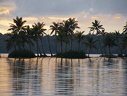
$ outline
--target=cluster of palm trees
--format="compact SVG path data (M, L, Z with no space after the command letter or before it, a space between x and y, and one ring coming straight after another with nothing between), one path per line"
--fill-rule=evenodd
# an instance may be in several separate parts
M111 49L113 47L118 47L119 51L120 49L120 54L123 54L123 48L124 50L127 46L127 22L126 24L123 28L123 32L121 34L119 31L111 32L105 32L105 30L98 20L96 20L93 22L91 27L89 27L90 31L89 34L85 35L85 31L76 31L76 29L79 29L78 22L75 18L70 18L61 22L53 22L51 26L50 24L50 34L46 32L48 30L44 28L45 24L46 23L42 22L34 23L31 28L29 25L25 25L26 21L27 20L23 20L22 17L15 17L17 18L13 19L14 24L10 24L10 28L7 30L12 32L8 33L7 32L8 37L7 41L6 39L7 50L9 50L12 48L15 50L23 50L27 48L26 46L29 46L29 50L31 51L31 47L36 46L37 51L36 49L37 56L42 56L42 55L46 56L44 43L43 41L43 37L46 36L48 37L47 40L49 44L49 48L51 55L52 56L53 56L52 51L52 46L50 45L50 41L49 36L54 35L55 37L55 53L62 52L60 53L66 52L70 50L74 50L73 48L75 43L77 42L77 44L75 44L77 47L77 51L81 51L80 47L81 48L84 45L87 49L86 53L89 55L92 49L99 49L102 55L104 54L108 54L110 55L112 54ZM58 50L58 48L60 45L60 50ZM40 46L41 44L41 48ZM107 50L108 48L108 52Z

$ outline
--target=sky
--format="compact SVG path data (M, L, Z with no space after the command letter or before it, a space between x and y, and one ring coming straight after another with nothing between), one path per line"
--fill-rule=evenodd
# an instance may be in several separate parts
M93 23L95 19L96 20L100 21L100 25L101 23L105 29L106 32L114 32L115 30L118 31L118 29L121 33L124 25L125 27L125 25L127 21L127 0L0 0L0 33L7 33L10 31L6 31L10 28L10 23L13 23L13 18L16 18L16 16L21 17L23 17L23 20L27 20L26 25L31 25L38 22L43 22L46 24L45 27L48 31L49 32L50 32L49 27L52 23L53 22L63 22L61 21L66 20L69 18L76 18L76 19L78 22L80 29L77 30L81 31L85 31L85 33L89 33L89 29L90 30L88 27L92 26L92 21Z

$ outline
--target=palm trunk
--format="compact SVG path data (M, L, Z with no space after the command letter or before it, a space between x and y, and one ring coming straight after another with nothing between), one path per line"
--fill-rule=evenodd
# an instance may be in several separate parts
M31 50L31 45L29 44L28 43L29 47L30 52Z
M16 45L14 43L14 49L16 52L17 48L16 50Z
M63 53L62 44L62 38L61 41L61 53Z
M80 50L80 42L78 42L78 53Z
M57 50L57 36L56 38L56 43L55 41L56 45L55 43L56 51L56 55L58 53Z
M38 57L40 52L40 56L42 56L39 46L38 41L36 41L37 49L37 55Z
M44 50L43 42L42 41L43 41L41 37L41 40L42 51L45 57L46 55L46 54Z
M48 40L49 48L51 56L53 56L50 43L49 37L48 35Z
M25 44L24 43L22 44L23 50L25 50Z
M90 49L89 47L88 54L88 58L90 53Z
M38 44L36 40L36 44L37 52L37 56L39 56L38 51Z
M72 50L72 34L71 36L71 52Z
M66 53L67 51L67 41L65 45L66 45Z
M101 52L102 56L103 55L102 44L101 45L101 40L100 36L98 36L99 40L99 44L100 42L99 47L101 48L99 48Z
M111 49L109 45L108 47L109 51L109 55L111 55Z

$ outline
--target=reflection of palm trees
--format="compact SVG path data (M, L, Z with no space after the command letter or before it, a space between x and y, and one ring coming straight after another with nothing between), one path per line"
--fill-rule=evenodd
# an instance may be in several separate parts
M55 76L57 77L54 77L60 81L58 83L57 80L55 86L56 84L55 88L56 87L55 89L57 89L56 92L57 95L72 95L72 93L74 89L74 79L72 71L72 66L68 60L66 59L65 61L67 62L63 62L63 59L61 59L62 61L56 63L59 63L57 67L55 68L58 68L54 71L56 71L55 74L56 72Z
M13 63L12 61L11 68L11 70L13 74L13 88L15 89L13 93L15 93L15 95L19 95L21 93L19 91L24 89L23 86L24 88L23 84L22 77L25 73L24 74L25 68L25 64L24 59L15 59Z
M30 94L34 95L41 94L41 84L40 86L42 79L41 75L42 71L42 63L41 65L38 58L35 62L33 59L26 60L28 59L16 59L12 62L11 66L10 66L13 73L12 76L13 74L13 80L12 78L14 93L13 91L14 95L17 95L15 96L19 95L18 96L21 95L21 91L23 95L32 95Z

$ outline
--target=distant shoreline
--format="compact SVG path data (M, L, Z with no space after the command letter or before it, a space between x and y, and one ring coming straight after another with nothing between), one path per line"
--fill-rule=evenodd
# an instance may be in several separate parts
M0 53L0 56L3 57L8 57L8 53ZM90 57L98 57L102 54L90 54ZM48 57L51 56L49 53L46 54ZM118 54L114 54L112 55L116 55ZM36 54L35 53L35 55L36 55ZM87 54L86 53L86 55L87 55Z

